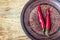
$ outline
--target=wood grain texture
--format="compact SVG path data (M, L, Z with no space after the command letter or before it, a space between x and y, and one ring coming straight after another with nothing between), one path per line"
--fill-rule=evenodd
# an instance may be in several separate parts
M0 0L0 40L29 40L31 39L27 37L22 28L20 20L21 12L24 6L29 0Z

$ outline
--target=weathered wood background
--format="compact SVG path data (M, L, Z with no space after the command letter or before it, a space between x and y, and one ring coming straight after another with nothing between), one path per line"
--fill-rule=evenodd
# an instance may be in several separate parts
M22 9L24 6L29 0L0 0L0 40L30 40L26 35L23 30L21 25L20 18L21 13Z

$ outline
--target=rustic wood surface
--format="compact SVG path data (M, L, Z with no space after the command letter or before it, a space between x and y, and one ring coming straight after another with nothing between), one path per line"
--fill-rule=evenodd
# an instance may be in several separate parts
M27 37L22 28L20 20L21 13L22 9L24 6L29 0L0 0L0 40L29 40L31 39Z

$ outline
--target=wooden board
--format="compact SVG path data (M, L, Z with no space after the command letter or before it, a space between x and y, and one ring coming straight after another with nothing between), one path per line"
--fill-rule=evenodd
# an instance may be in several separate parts
M29 0L0 0L0 40L29 40L31 39L27 37L23 30L21 25L20 18L21 14L20 16L22 10L24 6Z

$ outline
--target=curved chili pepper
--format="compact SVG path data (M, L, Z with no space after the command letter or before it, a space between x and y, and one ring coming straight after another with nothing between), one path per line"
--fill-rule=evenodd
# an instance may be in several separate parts
M50 12L49 14L50 9L49 7L46 11L46 28L45 35L48 36L49 36L48 33L50 29Z
M43 32L45 27L44 20L42 14L41 8L39 4L38 9L38 17L40 25L41 25L42 30Z

